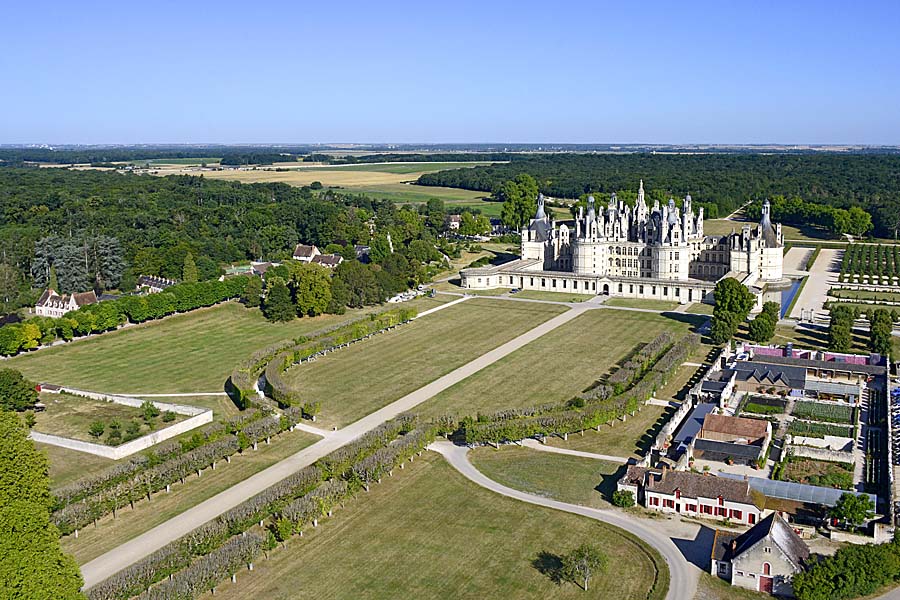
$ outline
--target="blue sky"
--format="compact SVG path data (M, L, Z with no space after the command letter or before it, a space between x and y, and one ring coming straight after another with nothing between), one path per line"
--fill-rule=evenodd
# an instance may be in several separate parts
M0 143L558 142L563 143L841 143L900 144L900 2L729 2L307 2L9 2L0 13Z

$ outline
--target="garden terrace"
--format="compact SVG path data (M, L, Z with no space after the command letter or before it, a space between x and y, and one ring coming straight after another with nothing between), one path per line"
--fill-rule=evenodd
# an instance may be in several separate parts
M546 573L545 561L549 563L583 541L616 551L603 575L592 581L591 597L615 597L624 600L662 600L669 578L664 561L640 540L615 528L577 516L533 506L499 496L472 484L435 454L428 453L367 492L347 501L345 507L315 528L305 529L303 538L292 537L286 551L274 550L267 560L256 560L253 572L241 571L236 585L224 583L216 589L215 598L224 600L263 597L273 600L330 597L392 597L399 593L409 598L448 597L499 597L528 599L561 598L582 599L586 594L574 584L558 584Z
M798 401L795 405L792 414L794 417L813 421L851 424L855 423L855 412L853 407L834 404L828 404L819 402L803 401Z
M690 324L655 314L626 311L592 310L588 311L499 361L458 383L419 406L416 412L428 416L454 415L458 417L566 401L587 390L619 362L623 362L627 350L639 347L663 332L669 332L675 339L690 329Z
M284 374L285 381L294 390L301 402L321 402L321 421L327 426L351 422L430 382L564 311L564 307L534 303L512 303L473 299L412 322L400 328L330 354L318 360L293 367Z

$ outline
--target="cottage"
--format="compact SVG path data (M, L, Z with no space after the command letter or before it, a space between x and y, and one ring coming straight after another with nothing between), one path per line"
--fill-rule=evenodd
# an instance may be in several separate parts
M461 221L461 216L458 214L447 215L447 224L448 230L453 231L458 231L460 227Z
M808 547L789 524L777 513L773 513L743 534L719 530L716 531L711 557L710 572L736 586L782 596L793 596L792 579L794 574L803 570L810 554Z
M35 306L35 311L36 315L41 316L58 318L69 312L77 309L89 304L93 304L98 302L97 296L93 290L87 292L77 293L70 295L61 295L51 288L48 288L40 297Z
M176 281L162 277L146 275L141 275L138 280L135 288L137 292L152 293L158 293L176 284Z
M329 268L333 268L343 262L343 257L338 254L319 254L314 256L311 262Z
M293 254L293 259L301 262L310 263L316 256L322 254L315 245L298 244L295 248Z
M728 519L737 524L753 525L760 521L763 512L754 502L748 480L726 478L664 468L660 470L630 465L618 484L617 489L632 491L639 502L648 509L666 513L685 514L690 516L717 519Z

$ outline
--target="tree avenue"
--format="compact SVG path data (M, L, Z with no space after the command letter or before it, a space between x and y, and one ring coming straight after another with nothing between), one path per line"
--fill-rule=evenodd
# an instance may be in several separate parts
M47 457L27 438L27 431L14 413L0 411L0 597L11 600L63 600L84 598L79 591L83 583L78 568L73 559L62 552L59 543L59 532L50 520L50 495Z

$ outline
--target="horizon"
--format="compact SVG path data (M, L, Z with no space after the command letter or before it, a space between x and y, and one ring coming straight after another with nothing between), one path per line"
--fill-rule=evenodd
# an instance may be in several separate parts
M784 5L772 1L750 6L699 2L677 7L658 1L635 6L574 2L551 12L541 3L459 3L449 7L396 3L386 6L358 3L340 7L279 5L256 7L230 2L193 4L157 3L151 11L99 2L76 6L59 2L12 6L7 12L6 50L0 61L10 91L0 101L0 145L253 145L267 139L348 140L407 140L374 142L301 142L305 144L517 144L894 146L900 144L900 121L893 108L900 104L900 42L892 29L900 20L900 4L884 1L851 7L843 3L806 1Z

